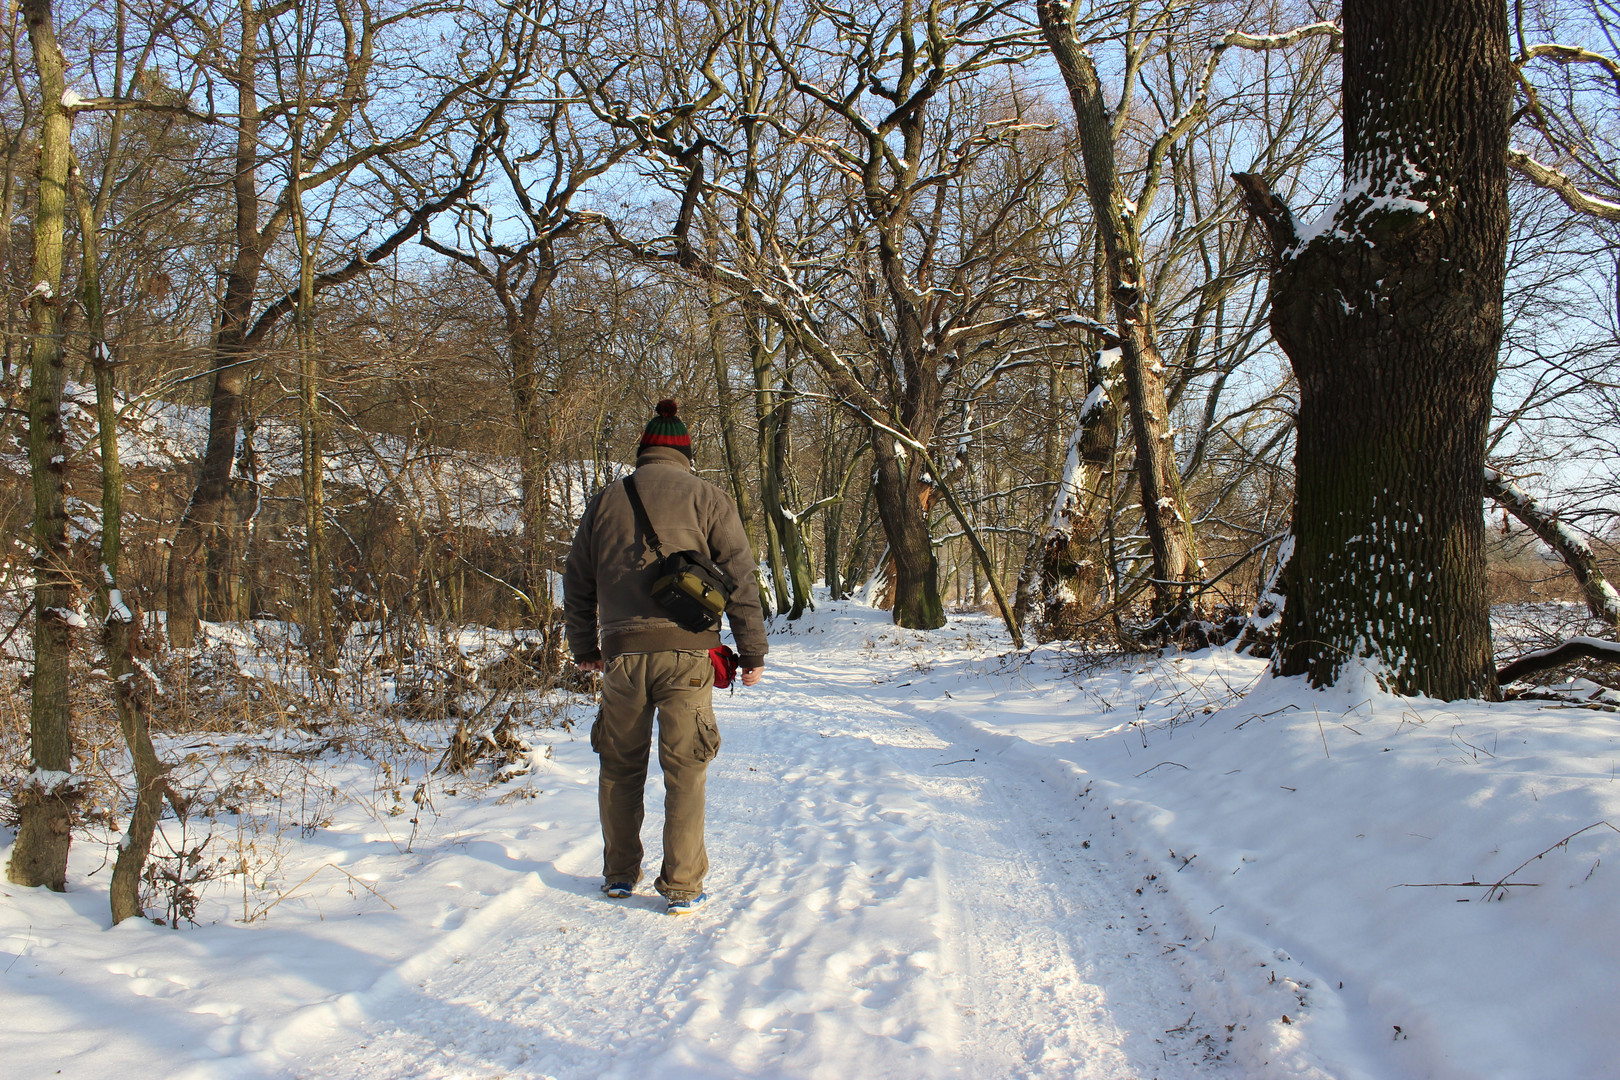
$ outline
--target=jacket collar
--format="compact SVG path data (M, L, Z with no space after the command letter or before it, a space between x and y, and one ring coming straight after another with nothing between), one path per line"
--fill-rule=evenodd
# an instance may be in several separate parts
M657 464L678 466L684 471L691 472L694 464L683 451L672 447L651 446L640 449L635 463L638 469L644 466Z

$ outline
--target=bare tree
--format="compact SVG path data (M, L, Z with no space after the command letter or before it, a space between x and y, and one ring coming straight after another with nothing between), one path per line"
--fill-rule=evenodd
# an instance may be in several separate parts
M1160 186L1167 152L1207 115L1207 96L1215 65L1212 61L1150 147L1139 187L1127 196L1116 148L1132 115L1131 98L1141 66L1159 45L1156 40L1177 16L1173 8L1139 10L1133 5L1131 24L1124 29L1125 65L1118 106L1109 108L1096 66L1083 42L1078 3L1044 0L1037 7L1046 43L1057 60L1076 112L1088 193L1103 251L1120 357L1124 393L1135 438L1138 483L1145 526L1154 552L1155 611L1166 616L1186 608L1189 584L1200 577L1196 542L1175 456L1165 384L1165 364L1159 348L1154 312L1148 295L1142 231Z
M1521 178L1552 193L1575 213L1613 223L1620 222L1620 131L1616 128L1615 107L1620 101L1620 13L1609 0L1583 0L1577 4L1541 7L1514 0L1512 7L1512 68L1516 83L1516 143L1508 149L1508 167Z
M570 211L589 185L615 166L632 145L609 128L598 124L562 89L554 44L560 33L588 39L601 31L591 15L571 16L537 0L508 9L496 31L500 45L490 49L510 59L500 74L485 142L505 190L493 197L504 207L509 200L515 212L497 214L482 198L463 201L454 215L454 241L446 242L424 229L421 244L475 272L499 302L504 329L512 411L518 435L522 524L528 556L525 588L531 619L546 626L556 599L551 596L546 555L556 421L549 403L563 372L546 368L541 355L547 296L563 268L565 239L579 227Z
M97 428L102 471L100 573L97 604L116 714L131 758L135 792L128 826L118 848L108 892L113 923L141 915L140 882L167 789L166 772L153 743L147 706L153 688L150 671L137 663L141 629L138 615L125 603L119 585L122 539L124 485L118 441L119 413L112 348L106 334L100 266L100 229L95 213L102 201L88 198L76 167L71 185L78 217L81 253L79 298L84 312L88 363L95 380Z
M682 201L667 238L639 242L614 229L625 245L646 260L670 263L723 289L787 336L838 400L871 432L877 508L895 565L894 613L901 625L934 628L945 620L928 512L936 493L954 501L944 477L932 466L945 388L1002 353L1008 336L1030 328L1047 313L1029 303L1040 293L1037 276L1026 272L1029 250L1012 213L1042 181L1056 154L1036 141L996 158L996 167L1013 169L992 197L969 206L952 198L958 184L1002 150L1025 142L1031 130L1017 110L1001 103L1022 98L1006 68L1027 54L1027 29L1010 20L1004 7L942 4L927 10L841 12L818 8L792 24L785 10L762 8L733 16L717 5L707 12L715 41L724 41L734 24L755 78L768 80L768 91L730 101L720 45L712 46L700 68L704 81L682 104L635 110L609 87L591 88L605 119L633 130ZM705 210L722 203L737 207L735 219ZM782 103L760 111L747 104L759 99ZM712 231L717 250L700 240Z
M281 22L301 17L292 0L281 0L263 7L246 6L212 26L194 11L197 40L192 61L234 91L234 147L223 167L229 182L234 220L212 353L209 435L195 489L175 536L168 577L168 631L175 645L190 646L200 615L238 616L246 599L236 581L240 524L252 511L232 498L244 393L257 353L279 321L297 308L297 286L260 307L267 259L290 226L300 196L324 188L336 192L357 168L409 171L422 165L401 157L439 137L455 120L459 103L489 78L491 67L444 73L419 68L418 75L434 90L418 98L379 93L375 82L386 65L406 62L386 50L409 53L413 21L440 13L434 5L411 5L386 13L346 0L324 7L300 101L297 71L279 63L273 43L298 39ZM310 287L314 294L356 278L415 235L427 220L467 191L480 163L474 154L457 162L437 193L422 184L414 206L377 208L372 221L396 222L380 242L368 243L363 234L328 247L339 252L336 263L316 273ZM263 189L266 161L294 153L292 121L306 138L295 148L303 167L267 196Z

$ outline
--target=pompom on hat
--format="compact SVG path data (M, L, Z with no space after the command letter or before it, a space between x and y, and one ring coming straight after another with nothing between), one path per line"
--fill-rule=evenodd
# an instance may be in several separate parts
M685 424L677 415L678 403L673 399L662 399L656 406L656 414L646 425L639 444L640 448L659 446L676 448L686 454L689 459L693 457L690 435Z

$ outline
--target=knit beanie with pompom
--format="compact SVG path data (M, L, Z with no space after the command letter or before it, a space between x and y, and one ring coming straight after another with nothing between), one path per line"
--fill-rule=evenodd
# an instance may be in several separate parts
M655 446L672 447L685 453L690 460L694 456L687 427L677 415L678 403L673 399L663 399L656 405L656 414L646 425L639 444L640 449Z

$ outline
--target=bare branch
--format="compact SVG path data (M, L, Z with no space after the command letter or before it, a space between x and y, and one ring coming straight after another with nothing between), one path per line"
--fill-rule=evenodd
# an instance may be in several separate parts
M1581 586L1589 611L1592 617L1620 629L1620 596L1605 578L1589 545L1558 519L1556 514L1544 510L1533 497L1497 470L1487 466L1484 471L1486 493L1558 554Z
M350 280L371 269L419 232L432 218L466 196L475 186L481 171L482 157L481 152L469 161L458 184L439 198L425 203L418 207L395 232L369 251L355 254L344 266L317 276L313 285L317 293ZM253 348L266 337L279 319L291 311L298 301L297 289L286 293L262 313L244 339L244 347Z
M1542 164L1522 150L1510 148L1506 154L1508 167L1514 172L1537 186L1553 192L1571 209L1578 213L1608 221L1620 222L1620 204L1590 194L1584 191L1567 175L1555 168Z
M1258 51L1285 48L1311 37L1324 36L1332 38L1335 49L1343 39L1343 28L1338 22L1323 21L1299 27L1279 34L1265 35L1252 35L1235 29L1228 32L1220 42L1220 46Z
M69 113L134 111L175 115L206 124L218 124L228 119L212 112L200 113L182 104L161 103L138 98L116 97L107 96L90 98L70 97L63 102L65 108Z
M1529 653L1501 667L1497 672L1498 683L1503 686L1541 671L1549 670L1582 658L1596 660L1611 664L1620 664L1620 643L1589 637L1577 637L1550 648Z
M1521 67L1532 59L1546 57L1563 64L1588 63L1603 67L1615 81L1616 89L1620 93L1620 65L1610 58L1583 48L1553 43L1542 43L1526 47L1515 63L1515 67Z
M1277 260L1298 242L1298 230L1295 218L1285 202L1272 189L1268 181L1260 175L1251 173L1234 173L1233 178L1242 192L1249 212L1265 226L1271 245L1273 261Z

